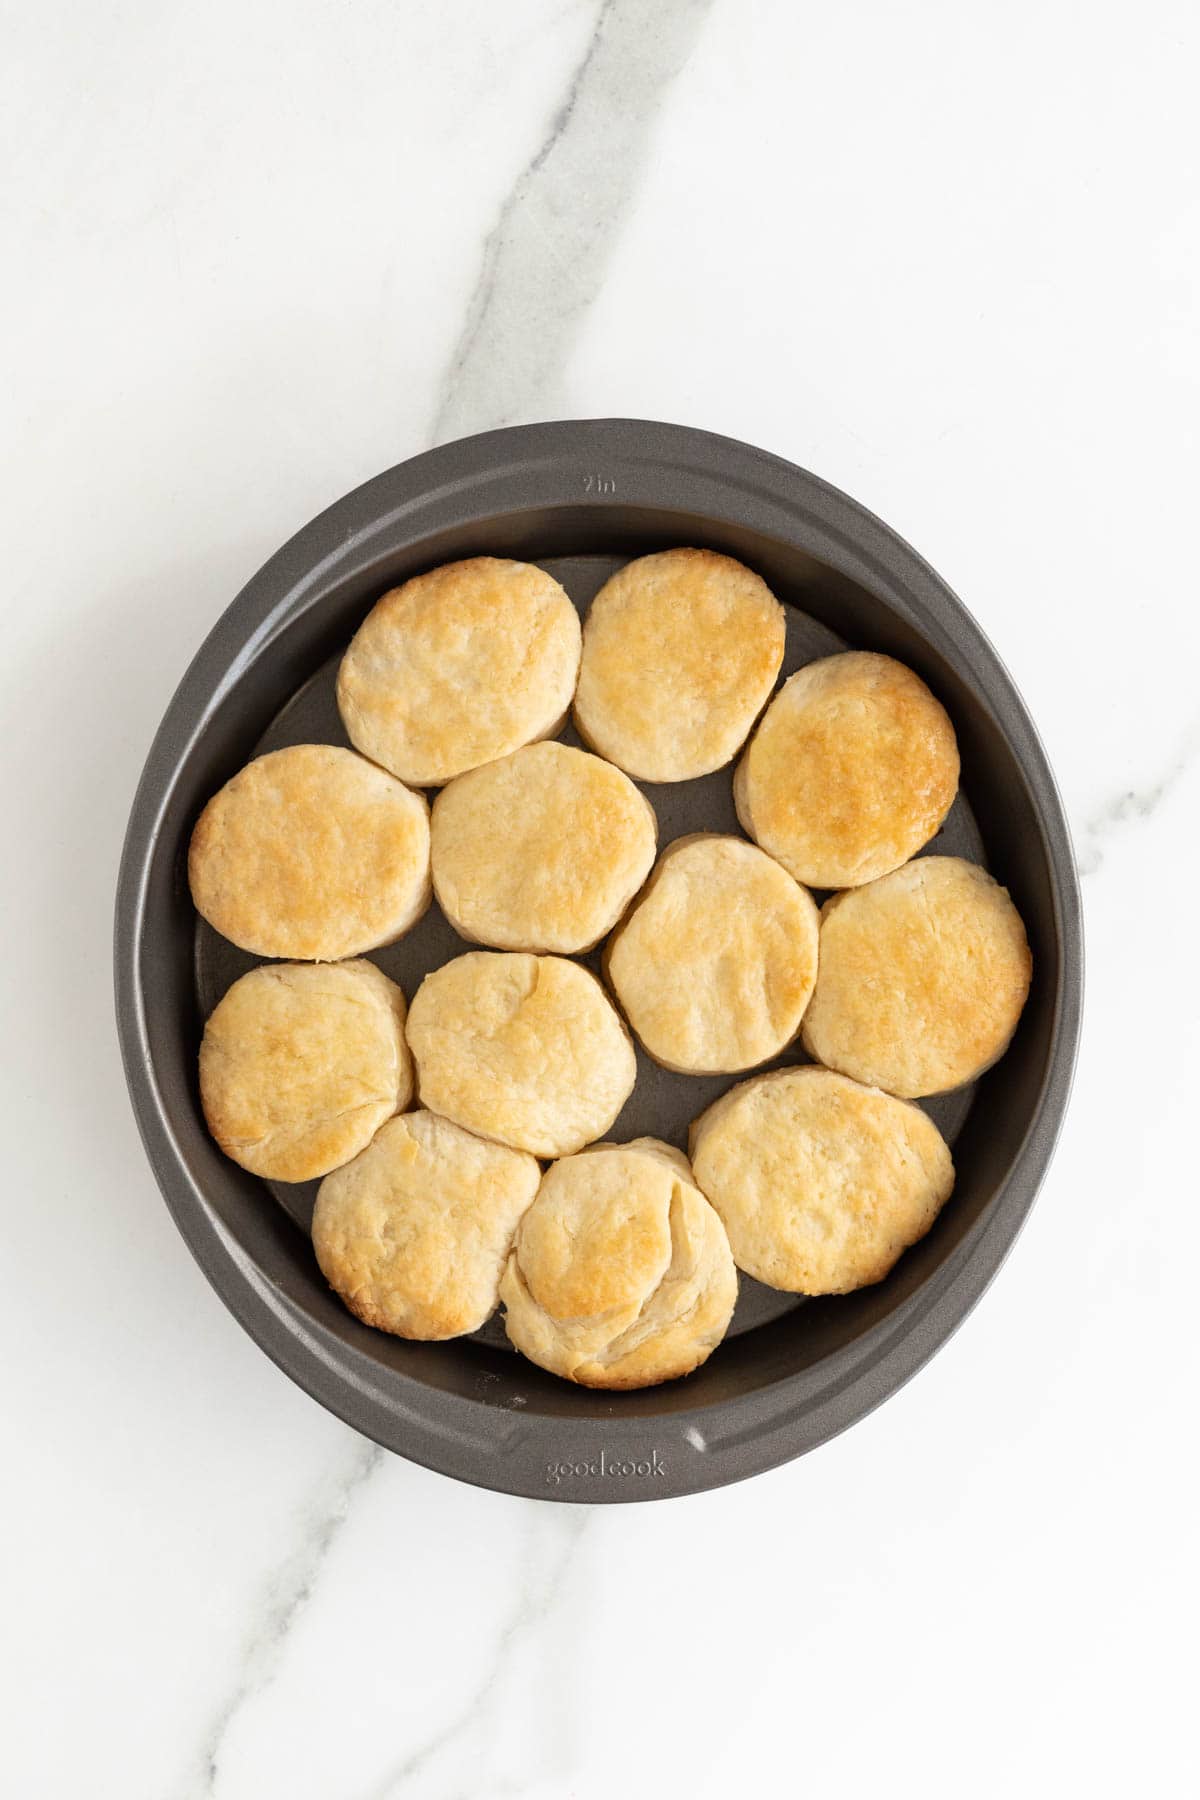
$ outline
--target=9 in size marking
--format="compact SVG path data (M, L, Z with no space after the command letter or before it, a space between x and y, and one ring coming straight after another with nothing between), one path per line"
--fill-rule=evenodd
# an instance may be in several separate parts
M584 477L584 486L585 492L597 495L610 495L615 494L616 487L615 478L593 474L589 474Z

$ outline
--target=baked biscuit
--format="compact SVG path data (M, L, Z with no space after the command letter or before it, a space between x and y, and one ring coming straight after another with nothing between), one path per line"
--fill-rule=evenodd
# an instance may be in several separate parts
M926 1233L953 1189L954 1173L949 1149L932 1121L915 1106L824 1069L801 1067L772 1072L739 1084L704 1112L691 1127L691 1152L696 1181L723 1219L737 1266L771 1287L809 1295L840 1294L883 1280L904 1250Z
M737 1299L737 1276L721 1221L695 1185L685 1157L665 1144L645 1138L624 1145L604 1144L554 1163L544 1177L535 1200L522 1219L500 1286L508 1336L517 1349L543 1368L587 1387L616 1389L642 1388L685 1375L702 1363L725 1334Z
M258 966L235 982L215 1008L205 1027L199 1058L201 1101L209 1128L224 1152L245 1169L267 1179L298 1182L324 1176L362 1151L382 1124L408 1103L412 1092L412 1065L404 1034L405 1003L401 990L370 962L356 961L332 965L278 964Z
M1031 985L1032 959L1023 923L1006 890L981 868L958 858L923 857L867 886L831 898L822 912L818 982L803 1024L803 1041L812 1057L856 1079L909 1098L947 1091L972 1081L1002 1055L1013 1035Z
M612 1124L635 1085L636 1059L627 1031L596 977L579 965L559 957L470 952L427 974L413 999L406 1028L422 1103L469 1130L546 1159L569 1154L602 1135Z
M574 717L579 732L592 748L640 780L672 783L705 774L728 763L743 743L774 685L784 655L785 621L783 609L761 578L732 558L702 549L675 549L635 559L616 573L595 596L587 617Z
M813 662L791 676L769 706L735 772L734 794L738 817L750 837L802 882L818 888L842 888L864 884L902 865L936 834L952 805L958 786L959 758L954 730L943 707L914 672L886 655L850 651Z
M578 673L581 637L579 618L564 589L548 574L531 564L492 557L478 557L438 567L385 594L364 620L340 663L336 698L349 739L360 751L414 787L434 786L558 731L568 713Z
M256 758L229 781L207 804L194 829L189 850L189 880L196 909L217 931L243 949L265 957L333 961L396 941L422 917L431 897L428 808L424 798L350 750L323 744L291 746Z
M553 741L532 745L457 778L436 798L431 819L432 867L435 894L450 923L464 938L503 949L570 954L591 948L615 924L647 876L654 859L657 827L653 809L626 775L600 758Z
M663 854L646 889L606 948L606 974L637 1037L654 1060L675 1071L708 1074L745 1070L779 1053L795 1037L817 977L818 913L812 898L774 860L740 838L702 834L676 840Z
M423 1109L402 1115L384 1126L367 1149L321 1184L312 1220L313 1245L322 1273L352 1312L368 1324L408 1339L442 1340L479 1329L496 1309L500 1279L518 1221L536 1195L541 1171L534 1157L482 1139Z

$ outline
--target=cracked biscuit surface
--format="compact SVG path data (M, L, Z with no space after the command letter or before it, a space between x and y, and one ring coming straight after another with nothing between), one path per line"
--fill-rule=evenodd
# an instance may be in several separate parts
M424 798L351 750L324 744L306 744L267 753L251 761L207 803L192 833L187 870L194 904L205 920L235 945L261 956L326 962L354 956L397 940L423 916L431 897L428 807Z
M883 1279L903 1252L926 1233L953 1189L954 1173L950 1152L935 1125L918 1107L824 1069L809 1066L772 1072L739 1084L699 1116L692 1128L690 1146L695 1179L724 1221L737 1267L771 1287L809 1295L842 1294Z
M914 672L888 656L869 652L848 652L812 662L790 677L767 709L738 765L733 786L737 814L748 835L803 883L821 889L858 886L898 868L936 834L952 804L958 787L959 759L954 729L943 707Z
M595 750L636 778L652 782L676 782L706 774L727 764L740 748L770 693L782 663L785 639L785 612L762 579L736 560L709 550L683 548L656 553L629 562L604 585L593 600L586 619L574 718L581 736Z
M612 928L644 881L654 859L657 827L653 808L627 776L603 759L555 741L528 746L459 777L440 792L433 806L431 828L433 884L440 906L460 936L501 949L568 954L589 949Z
M407 1028L422 1103L470 1130L544 1158L567 1155L602 1135L612 1124L635 1084L636 1060L629 1034L598 980L579 964L557 957L470 951L426 975L412 1001Z
M565 591L548 573L529 563L483 556L440 566L388 592L375 605L352 640L339 668L336 699L349 739L363 753L413 787L439 786L460 774L557 732L569 712L579 669L581 637L580 619Z
M956 857L922 857L869 885L833 897L822 910L817 984L801 1029L805 1048L819 1061L851 1077L909 1099L950 1090L976 1079L1004 1053L1016 1028L1031 985L1032 958L1023 923L1007 891L979 866Z
M701 1364L726 1333L737 1297L737 1273L720 1219L696 1186L686 1158L666 1144L646 1137L625 1145L601 1144L552 1164L520 1226L500 1286L508 1337L524 1355L556 1375L595 1388L628 1389L649 1386L684 1375Z
M206 1023L199 1058L201 1101L208 1127L224 1152L248 1171L268 1179L298 1182L323 1176L359 1153L382 1124L408 1103L412 1092L412 1065L404 1034L405 1004L401 990L368 961L331 964L264 964L234 982Z
M500 1279L518 1222L537 1192L541 1172L535 1157L477 1137L424 1109L393 1118L359 1156L322 1182L313 1215L313 1245L322 1273L352 1312L367 1324L410 1339L441 1340L479 1329L496 1309Z
M748 1069L779 1053L795 1037L817 976L818 914L812 898L776 861L740 838L699 833L676 841L665 849L644 892L606 947L605 971L634 1031L650 1055L667 1068L686 1073L721 1073Z

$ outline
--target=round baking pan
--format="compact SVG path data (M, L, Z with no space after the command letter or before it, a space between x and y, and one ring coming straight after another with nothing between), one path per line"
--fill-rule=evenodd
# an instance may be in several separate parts
M1049 1161L1069 1094L1081 1016L1082 950L1078 886L1062 805L1030 716L989 642L934 570L878 519L814 476L747 445L687 428L639 421L592 420L519 427L460 441L401 464L337 502L273 556L221 618L189 668L155 738L132 809L118 886L115 943L117 1018L129 1090L151 1164L181 1232L218 1293L269 1356L321 1403L392 1451L493 1490L560 1500L629 1501L689 1493L741 1479L803 1453L860 1418L907 1380L950 1335L995 1274L1027 1214ZM582 612L605 577L630 556L683 543L727 551L760 572L789 609L785 675L812 657L846 645L887 651L916 669L950 710L962 753L962 794L931 850L983 861L1011 891L1028 927L1035 967L1031 997L1010 1052L974 1087L926 1104L954 1146L957 1190L933 1228L883 1283L846 1297L801 1301L745 1279L731 1334L706 1365L683 1381L625 1395L588 1391L554 1379L508 1349L498 1321L468 1340L412 1344L360 1325L323 1283L307 1236L315 1186L266 1185L226 1160L206 1133L197 1097L196 1056L204 1018L231 980L254 962L199 923L188 897L185 850L204 801L256 751L298 741L345 741L332 696L339 653L377 596L404 578L447 560L482 553L516 556L548 566ZM639 1084L611 1134L618 1140L649 1132L684 1146L688 1122L731 1082L672 1075L639 1056ZM736 829L728 769L699 781L646 789L659 815L661 844L690 830ZM464 948L435 906L411 935L374 958L411 993L424 972Z

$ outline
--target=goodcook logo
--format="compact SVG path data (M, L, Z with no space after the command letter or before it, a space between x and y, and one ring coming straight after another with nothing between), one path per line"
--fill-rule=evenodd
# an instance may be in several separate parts
M574 1479L635 1478L645 1479L665 1476L666 1470L657 1450L653 1450L647 1458L609 1458L602 1449L596 1458L576 1460L561 1459L547 1465L546 1480L548 1485L557 1485L566 1480Z

